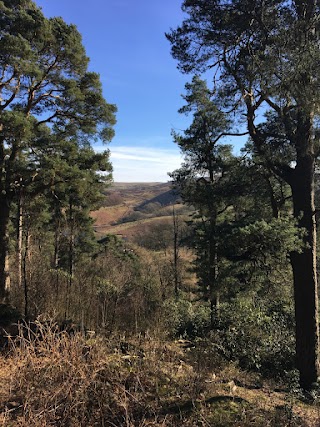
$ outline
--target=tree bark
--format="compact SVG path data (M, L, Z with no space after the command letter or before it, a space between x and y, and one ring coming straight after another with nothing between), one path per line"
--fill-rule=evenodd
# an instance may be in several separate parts
M23 243L23 225L24 227L23 220L23 201L22 190L20 189L18 196L17 217L17 271L17 277L19 290L22 289L22 261L23 255L22 257Z
M60 288L59 264L60 260L60 219L59 221L60 213L60 209L56 206L55 205L54 214L54 223L55 227L54 242L53 267L56 273L55 274L55 293L57 302L59 298Z
M314 197L314 173L315 163L313 154L305 154L299 158L291 181L291 185L293 200L294 214L298 221L298 225L306 230L305 242L306 246L301 253L297 252L291 253L291 263L293 271L296 327L296 366L300 373L300 383L303 389L308 389L312 388L312 384L318 380L319 374L319 336L318 313L317 278L316 257L316 223Z
M207 194L208 202L210 219L209 242L209 287L210 301L211 323L213 326L215 314L219 314L220 295L217 287L218 265L218 246L216 234L217 220L217 208L215 205L215 198L212 192L212 188L215 183L215 178L213 162L210 154L207 162L209 171L210 185L207 185L208 195Z
M291 143L295 145L296 155L296 164L294 169L283 169L280 176L291 186L294 216L298 223L298 227L305 232L304 241L305 245L301 252L295 251L290 254L291 265L293 272L296 331L296 366L299 371L301 388L309 391L319 379L319 340L317 278L316 251L316 215L314 197L315 159L313 128L313 115L312 111L297 109L296 116L296 130L291 138ZM258 148L262 145L253 123L254 117L252 106L248 100L247 104L248 112L248 129L255 144Z
M211 325L213 325L215 319L215 315L219 316L219 311L220 297L219 290L217 285L218 269L218 245L216 239L216 230L217 216L215 208L211 207L210 218L209 250L209 287L210 303L211 321Z
M9 304L10 279L9 270L9 230L10 208L10 204L5 196L0 198L0 303Z
M173 262L174 266L174 287L175 297L178 298L179 294L180 279L179 268L179 246L178 242L179 226L179 221L175 211L175 207L173 205L172 219L173 217L173 232L174 254L174 258Z
M27 274L27 262L30 257L30 243L31 237L29 231L29 225L27 225L25 229L26 236L25 237L25 244L22 262L23 270L23 279L24 301L24 311L25 319L28 319L29 315L29 288Z
M71 199L69 201L69 258L69 274L67 288L67 302L65 314L65 321L70 314L71 302L71 294L74 276L74 259L75 239L74 220L73 203Z

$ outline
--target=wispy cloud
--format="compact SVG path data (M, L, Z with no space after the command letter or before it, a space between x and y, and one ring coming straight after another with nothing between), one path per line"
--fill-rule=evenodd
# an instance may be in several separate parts
M178 149L171 149L152 147L137 146L133 147L123 146L118 146L111 149L111 161L113 165L114 173L113 172L115 182L163 182L168 181L169 178L167 174L180 167L182 159Z

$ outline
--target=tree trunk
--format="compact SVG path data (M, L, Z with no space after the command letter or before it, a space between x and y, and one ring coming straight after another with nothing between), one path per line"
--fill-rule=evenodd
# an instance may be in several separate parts
M22 190L20 189L18 197L17 216L17 271L18 269L17 275L18 287L20 291L22 288L22 261L23 255L22 257L23 243L23 201Z
M215 314L219 315L220 294L217 288L218 266L218 246L216 233L217 221L217 208L215 204L215 198L212 193L212 189L215 183L215 179L214 168L212 162L211 155L206 163L209 165L209 171L210 185L207 185L208 196L207 194L208 202L210 219L209 242L209 289L210 301L211 321L211 325L213 326Z
M59 297L60 285L59 266L60 246L60 224L57 213L57 209L55 209L55 215L54 222L55 226L54 243L54 244L53 267L56 273L55 274L55 293L56 301L58 301Z
M69 255L68 253L69 261L69 271L67 289L67 302L65 316L65 321L67 318L67 316L70 316L71 304L71 295L74 276L74 260L75 238L75 230L73 206L72 200L70 198L69 205Z
M27 262L29 258L29 264L30 262L30 243L31 237L29 231L29 226L28 223L25 229L26 236L25 237L25 244L22 262L23 270L23 278L24 300L24 314L26 319L28 319L29 315L29 287L27 275Z
M5 196L0 198L0 303L9 304L10 279L9 270L9 230L10 209L10 205L7 200Z
M173 205L173 212L172 214L173 222L174 252L174 258L173 262L174 266L174 287L175 297L178 298L179 294L180 279L179 264L179 245L178 241L179 227L179 220L177 216L175 211L175 207Z
M219 316L219 311L220 297L219 290L217 285L218 269L218 245L216 241L216 227L217 217L216 210L212 207L211 213L210 224L209 247L209 287L211 319L211 325L213 325L215 319L215 315Z
M317 380L319 376L319 337L318 314L317 279L316 258L316 224L314 198L314 170L315 166L314 157L310 150L309 145L309 154L305 154L299 153L297 164L291 181L291 185L293 200L294 214L298 221L299 227L304 228L307 233L305 240L306 246L301 253L295 252L291 253L291 262L293 271L294 281L295 315L296 321L296 366L300 373L300 383L303 389L310 389Z
M291 186L294 216L298 223L298 227L307 233L304 238L305 245L301 252L295 251L290 254L291 265L293 272L296 331L296 365L300 375L300 384L303 389L310 390L318 380L320 372L319 365L319 340L317 278L316 253L316 215L314 199L315 156L314 147L313 122L314 116L312 111L297 110L296 121L296 127L294 135L287 136L296 151L296 167L289 172L287 168L282 170L281 177ZM258 149L264 141L258 139L262 136L257 136L256 129L253 125L254 115L250 100L247 104L248 110L248 131ZM303 81L308 81L306 76Z

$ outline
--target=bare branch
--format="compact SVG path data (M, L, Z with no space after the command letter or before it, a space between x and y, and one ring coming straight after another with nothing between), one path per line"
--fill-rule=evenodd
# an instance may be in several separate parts
M0 110L4 110L15 98L20 89L20 78L19 78L16 86L12 94L4 103L5 104L0 105Z
M37 125L38 126L40 126L42 124L51 122L53 119L59 115L59 112L57 111L51 116L50 116L47 118L38 122Z
M214 144L220 140L220 138L227 136L242 136L249 135L249 134L248 130L247 132L239 133L235 133L229 132L231 133L225 132L222 133L217 137L211 142Z

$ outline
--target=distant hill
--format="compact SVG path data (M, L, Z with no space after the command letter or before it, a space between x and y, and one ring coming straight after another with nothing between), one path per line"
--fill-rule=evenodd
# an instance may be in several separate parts
M99 210L92 212L91 216L95 219L94 227L98 238L108 234L118 234L127 238L135 235L145 228L152 224L170 222L172 221L172 206L176 204L176 212L189 210L181 202L180 196L172 188L171 183L113 183L104 193L105 197L102 206Z
M171 183L114 183L103 193L106 195L105 206L109 206L116 205L120 204L124 202L133 206L136 207L142 204L148 200L155 198L159 196L164 193L171 191Z
M151 204L157 203L158 204L162 206L162 207L179 203L181 203L181 198L179 194L174 190L172 189L161 193L154 197L145 201L138 206L137 205L136 210L143 210Z

